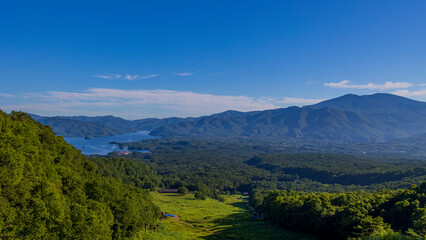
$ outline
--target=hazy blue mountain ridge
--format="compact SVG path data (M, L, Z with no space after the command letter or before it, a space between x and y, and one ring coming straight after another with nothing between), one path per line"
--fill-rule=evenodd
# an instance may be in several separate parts
M426 103L390 94L377 94L360 96L350 94L324 101L314 105L302 107L292 107L261 111L245 112L231 111L195 118L168 118L162 119L152 118L136 120L128 120L111 116L89 117L82 116L74 117L48 117L32 116L37 120L52 127L57 134L67 136L100 136L111 135L142 130L151 131L150 134L156 136L187 136L210 137L236 137L240 136L258 138L272 138L314 139L341 143L352 142L378 142L407 137L426 132Z
M140 131L150 131L162 126L173 124L179 122L190 121L196 118L179 118L175 117L162 119L151 118L136 120L127 120L122 118L111 116L97 116L93 117L83 116L64 116L46 117L33 114L29 115L35 120L51 127L56 134L66 137L94 137L109 136Z
M341 142L362 141L379 141L383 140L387 137L388 133L384 134L385 126L379 122L368 119L357 113L328 108L315 109L307 107L290 107L281 109L269 110L232 117L226 117L222 118L210 117L193 121L164 126L156 129L151 132L152 135L161 136L168 136L172 135L183 136L191 135L200 136L226 136L230 137L235 136L262 137L283 138L312 138L328 140L333 139Z
M35 119L39 122L46 125L49 125L56 134L66 137L82 137L105 136L109 136L121 134L128 132L122 129L113 128L101 123L93 122L88 122L71 119L64 118L60 117L42 117Z

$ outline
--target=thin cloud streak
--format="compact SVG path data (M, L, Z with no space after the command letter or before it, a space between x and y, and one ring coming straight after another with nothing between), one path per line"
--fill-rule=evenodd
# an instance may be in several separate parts
M135 80L139 78L139 75L130 75L128 74L124 76L124 79L129 80Z
M181 73L175 73L176 75L181 76L191 76L194 74L190 72L183 72Z
M3 98L16 98L17 96L12 94L2 93L0 93L0 97Z
M413 84L408 82L394 82L390 81L386 82L383 84L376 84L372 83L364 84L350 84L350 80L342 80L344 81L336 82L324 83L324 86L327 86L333 88L354 89L369 89L373 90L376 89L383 90L390 89L394 89L409 88L413 86Z
M158 74L149 74L151 75L141 76L140 75L139 79L146 79L153 78L158 76Z
M273 104L261 99L244 96L227 96L206 94L202 94L191 92L164 90L127 90L115 89L94 88L81 92L65 92L53 91L38 95L39 98L53 102L56 101L73 103L78 102L98 101L109 102L116 102L128 105L150 104L171 105L181 105L187 107L203 106L204 107L225 107L229 109L237 108L246 110L270 108L275 106Z
M176 117L203 116L230 110L245 111L254 111L281 108L295 105L300 106L313 104L321 101L324 99L310 99L291 97L259 97L206 94L187 91L180 91L160 89L151 90L139 89L134 89L128 90L122 89L100 88L91 88L86 90L74 91L56 91L23 93L17 96L13 103L0 102L0 108L7 111L16 110L28 112L43 115L88 115L92 116L109 114L131 119L137 119L149 117Z
M282 100L276 101L276 103L289 104L306 105L311 104L315 104L326 100L328 99L309 99L301 98L287 97L283 97Z
M109 79L118 79L122 78L122 75L120 74L104 74L102 75L97 75L93 76L96 78Z
M97 75L93 76L96 78L107 79L119 79L132 81L133 80L139 80L152 78L158 76L158 74L140 75L122 74L100 74L102 75Z
M249 111L272 109L294 105L304 105L313 104L323 100L321 99L309 99L289 97L261 97L235 96L204 94L186 91L177 91L160 89L152 90L146 90L142 89L132 90L101 88L93 88L82 91L76 91L72 92L62 91L52 91L40 93L29 93L22 95L22 104L1 106L10 110L21 110L36 113L37 112L50 115L57 115L61 113L79 115L84 114L97 115L107 112L110 114L125 117L130 117L134 119L148 117L169 117L176 116L183 117L208 115L228 110Z

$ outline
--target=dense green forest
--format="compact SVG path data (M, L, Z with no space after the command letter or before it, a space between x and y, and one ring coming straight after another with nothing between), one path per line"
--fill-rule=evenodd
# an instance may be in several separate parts
M413 239L424 239L426 235L426 181L419 186L413 185L408 189L402 190L383 190L379 192L371 193L361 191L357 192L337 193L311 193L291 191L271 191L267 192L257 191L252 193L250 201L257 211L264 213L267 219L285 228L290 230L312 234L323 239L346 239L350 237L386 236L390 239L403 239L402 233Z
M315 141L299 143L295 142L285 142L269 141L268 144L288 153L334 153L373 157L380 158L386 157L387 158L407 158L426 159L426 138L426 134L421 134L406 138L401 138L386 142L353 143L349 144L328 144Z
M138 163L137 172L145 175L145 180L140 180L133 186L122 183L114 178L120 174L108 169L110 164L117 164L117 171L121 171L119 162L113 163L109 161L92 161L86 158L77 150L65 142L61 137L55 136L51 128L36 122L25 113L15 112L6 114L0 111L0 237L15 236L27 239L122 239L132 236L146 225L155 224L158 219L160 210L152 203L150 194L141 188L149 187L148 182L157 181L155 176L151 174L149 169ZM152 180L148 180L149 176L153 176ZM126 183L129 179L121 179Z
M354 185L361 186L365 186L365 189L379 189L384 187L391 188L408 186L412 183L419 182L426 179L426 165L424 161L401 159L391 159L375 158L336 154L317 154L309 153L307 154L266 154L254 157L245 162L248 164L263 169L267 170L279 177L278 180L289 180L301 178L307 178L323 184L337 184L345 186Z
M141 161L134 161L129 159L123 158L99 158L95 157L90 159L96 163L96 171L101 175L105 177L112 178L116 179L125 184L131 185L139 188L151 190L155 190L158 188L163 186L161 181L161 177L151 170L148 164Z
M249 192L255 189L290 189L302 191L313 191L342 192L352 190L364 190L373 191L385 188L394 189L408 187L413 184L426 180L426 164L423 160L396 158L355 156L343 154L311 153L291 154L283 153L283 150L249 141L231 141L230 139L163 138L146 140L138 142L118 144L122 147L127 146L131 149L139 149L150 150L150 153L134 153L128 157L146 163L162 177L162 186L169 188L176 188L184 186L191 190L197 190L197 185L205 185L213 191L218 191L222 193L243 192Z

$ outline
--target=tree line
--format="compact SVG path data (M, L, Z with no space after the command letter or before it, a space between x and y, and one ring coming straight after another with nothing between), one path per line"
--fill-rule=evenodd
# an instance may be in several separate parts
M363 191L340 193L308 193L289 190L281 191L254 191L250 197L250 204L260 212L264 213L266 219L287 229L294 231L308 233L324 239L345 239L359 237L389 237L393 235L393 239L424 239L426 235L426 181L419 186L413 184L409 189L391 190L383 190L373 193Z

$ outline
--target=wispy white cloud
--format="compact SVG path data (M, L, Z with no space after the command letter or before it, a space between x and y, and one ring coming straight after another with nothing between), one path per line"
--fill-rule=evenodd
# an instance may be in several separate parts
M122 75L120 74L101 74L99 75L98 75L93 76L97 78L108 79L118 79L122 78Z
M323 101L327 99L311 99L301 98L287 97L283 97L282 100L275 101L276 103L289 104L304 105L311 104L315 104Z
M152 78L158 76L158 74L140 75L122 74L101 74L99 75L98 75L93 76L97 78L108 79L115 79L132 80L139 80Z
M190 76L194 74L190 72L182 72L180 73L175 73L176 75L181 76Z
M258 97L205 94L186 91L177 91L160 89L152 90L148 90L140 89L132 90L101 88L92 88L81 91L53 91L38 93L30 93L22 95L20 104L1 106L2 109L9 110L18 110L47 115L100 115L106 113L132 119L148 117L196 116L207 115L228 110L249 111L271 109L293 105L303 105L314 104L324 99L311 99L288 97Z
M344 81L336 82L324 83L324 85L330 87L334 88L355 89L372 89L372 90L376 89L383 90L390 89L394 89L409 88L413 86L413 84L408 82L395 82L389 81L382 84L369 83L367 84L350 84L350 80L342 80Z
M203 94L191 92L164 90L127 90L115 89L93 88L86 91L76 92L67 92L53 91L37 95L39 98L54 102L82 103L87 102L91 103L100 101L103 102L111 102L131 105L148 104L171 105L176 106L178 105L189 108L198 106L203 107L210 107L215 108L251 110L260 108L263 109L273 107L273 104L260 98L255 98L244 96L227 96L207 94Z
M140 76L139 79L146 79L153 78L158 76L158 74L149 74L151 75Z
M124 79L129 80L135 80L139 78L139 75L132 75L126 74L124 77Z
M424 84L418 84L418 86L422 86L420 87L426 86L426 83L422 83Z
M394 92L393 93L393 94L406 97L413 97L422 96L426 96L426 89L412 91L404 89L405 90L398 90Z
M16 98L17 96L12 94L2 93L0 93L0 97L3 98Z

